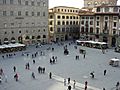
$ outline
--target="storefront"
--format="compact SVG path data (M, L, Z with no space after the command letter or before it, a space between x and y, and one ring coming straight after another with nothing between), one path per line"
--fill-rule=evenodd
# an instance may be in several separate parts
M9 43L11 44L6 44L0 45L0 53L6 53L19 51L26 50L26 46L23 44L17 43L13 43L15 44Z

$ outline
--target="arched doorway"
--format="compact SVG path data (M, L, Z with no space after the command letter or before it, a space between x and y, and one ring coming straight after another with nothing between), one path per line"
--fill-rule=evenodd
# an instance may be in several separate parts
M0 41L0 46L2 43L1 42L1 38Z
M13 36L11 39L11 43L15 43L15 38Z
M116 38L114 37L112 37L112 44L111 42L112 47L115 47L116 45Z
M5 38L4 40L4 44L9 44L8 38Z
M37 37L37 42L40 43L41 43L41 39L40 41L41 37L39 34Z
M18 40L19 43L23 43L23 40L21 36L20 37L19 35Z
M59 40L58 36L56 39L56 42L60 41Z
M66 33L65 38L65 40L68 40L68 35Z
M103 42L106 42L107 44L108 40L107 37L104 36L103 38Z

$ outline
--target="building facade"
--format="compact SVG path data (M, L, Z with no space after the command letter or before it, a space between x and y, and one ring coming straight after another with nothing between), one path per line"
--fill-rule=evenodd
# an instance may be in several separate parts
M13 43L18 42L26 44L38 43L39 42L43 43L48 42L48 0L0 0L0 44L2 44Z
M117 1L119 0L84 0L84 7L92 7L104 5L117 5Z
M80 21L81 23L80 24L81 28L80 26L81 37L82 36L86 37L84 38L90 40L94 40L99 41L106 42L111 46L116 46L117 42L117 38L120 36L119 25L119 20L120 6L100 6L93 8L92 12L93 10L92 14L91 11L88 10L86 14L88 15L85 15L85 10L82 15L80 13L80 18L81 16ZM91 27L91 23L93 24Z
M95 20L95 16L93 15L95 15L93 11L92 13L92 10L85 9L83 10L81 9L79 13L80 17L80 39L85 40L94 40L94 39L93 36L94 38L93 32L94 34Z
M57 6L59 7L55 7L49 10L49 41L63 41L71 39L78 39L79 37L79 26L80 28L79 22L80 18L79 20L79 13L78 15L79 11L79 8L70 7L62 6Z

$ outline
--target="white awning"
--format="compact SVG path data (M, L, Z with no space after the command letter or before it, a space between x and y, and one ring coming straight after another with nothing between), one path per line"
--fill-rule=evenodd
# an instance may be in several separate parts
M20 47L24 47L26 45L18 43L13 44L11 43L7 45L6 44L0 45L0 48L7 48Z
M0 46L0 49L2 49L6 47Z
M11 40L11 42L15 42L15 40Z
M10 41L4 41L4 43L8 43Z
M9 48L11 48L11 46L4 44L3 43L2 47Z
M119 59L113 58L110 60L115 61L120 61Z
M82 43L89 43L94 44L98 44L102 45L107 44L106 42L102 42L92 41L84 41L76 40L76 42L80 43L84 42Z
M21 46L26 46L24 44L16 43L15 42L16 45Z

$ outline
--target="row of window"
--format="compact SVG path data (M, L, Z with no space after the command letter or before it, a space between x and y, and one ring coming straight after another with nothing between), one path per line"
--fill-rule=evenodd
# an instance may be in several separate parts
M44 27L47 26L47 22L43 22L41 23L39 22L35 24L36 23L30 22L32 23L24 23L26 24L20 23L3 23L3 28L12 27L37 27L43 25Z
M119 7L106 7L102 8L98 7L96 10L96 12L120 12L120 11Z
M93 25L93 21L88 21L90 22L86 21L83 21L82 19L81 24L82 25L86 24L85 25L87 24L90 25L88 24Z
M93 28L91 26L90 30L87 28L81 27L81 33L85 33L83 32L87 33L89 33L87 32L93 33ZM96 28L96 34L99 34L100 33L100 29L98 28ZM116 34L116 30L112 30L114 31L111 33ZM108 35L109 33L109 31L107 30ZM103 34L105 32L103 29Z
M57 19L79 19L79 17L77 16L59 16L58 14ZM51 16L48 18L53 19L53 15L49 15Z
M58 27L57 30L57 32L79 32L79 27L70 27L62 28ZM51 26L51 28L52 28L52 27Z
M78 10L66 9L57 9L58 12L70 12L74 13L74 12L78 13L79 11Z
M81 23L82 25L87 24L93 25L93 21L90 21L88 24L88 21L84 22L86 21L81 21ZM117 27L117 22L113 22L113 27ZM99 26L100 25L100 21L96 21L96 26ZM105 26L108 26L108 22L106 20L105 22L107 25Z
M25 5L38 6L45 6L43 7L47 6L46 3L47 2L42 1L38 2L34 1L31 1L27 0L29 1L26 0L24 3L23 0L17 0L17 2L16 4L16 0L2 0L2 4L11 4L12 6L12 4Z
M117 27L117 22L113 22L113 27ZM96 23L96 26L100 26L100 22L98 20ZM108 22L106 20L105 22L106 26L108 26Z
M11 34L14 34L16 32L12 31L11 30ZM39 32L41 32L40 28L38 31L37 29L37 34ZM24 31L27 33L31 32L28 30ZM18 33L22 33L21 29L20 31L19 29ZM5 35L9 32L5 31L4 34ZM34 32L32 33L36 32L36 30L31 31ZM47 30L43 29L44 32L47 32L45 31Z
M79 19L79 17L77 16L59 16L58 14L57 19Z
M90 17L84 16L86 17L81 17L81 19L94 19L94 17Z
M32 36L31 39L40 39L41 37L40 35L36 37L34 36ZM30 39L30 36L26 36L25 39ZM46 38L46 35L42 35L42 39L43 38Z
M85 16L87 17L81 17L81 19L94 19L94 17L89 17ZM106 16L104 17L106 21L107 20L110 18ZM99 20L100 18L101 17L96 17L96 20Z
M67 27L63 27L65 28L57 28L57 32L61 32L59 31L64 32L69 32L70 30L74 31L73 30L77 31L76 30L78 31L79 29L79 27L72 27L74 28L70 27L71 28ZM50 30L52 33L54 28L52 26L51 28L50 26Z
M37 35L39 36L31 36L32 37L30 38L30 36L27 36L25 38L27 41L29 39L35 39L46 38L46 35L41 35L43 36ZM16 38L15 40L15 37L12 37L10 40L12 41L13 39L15 43ZM4 41L9 41L9 39L8 38L4 38ZM22 37L18 37L18 41L20 38Z
M23 16L21 15L30 16L46 16L46 12L41 12L43 13L39 12L33 12L25 11L24 14L20 11L18 11L17 14L17 16ZM6 12L8 11L2 11L2 16L15 16L16 12L12 11Z
M88 6L94 4L95 5L106 4L115 5L117 3L112 2L108 2L102 1L104 2L100 2L94 1L96 2L88 2L87 4Z
M94 19L94 17L90 17L86 16L85 17L81 17L81 19ZM110 17L106 16L105 15L104 20L109 20L109 18ZM119 18L114 16L113 19L113 20L117 20ZM100 17L98 16L97 15L96 20L100 20Z
M57 25L79 25L79 22L77 21L65 21L67 22L64 21L60 22L62 21L57 21ZM50 24L52 24L51 21Z

